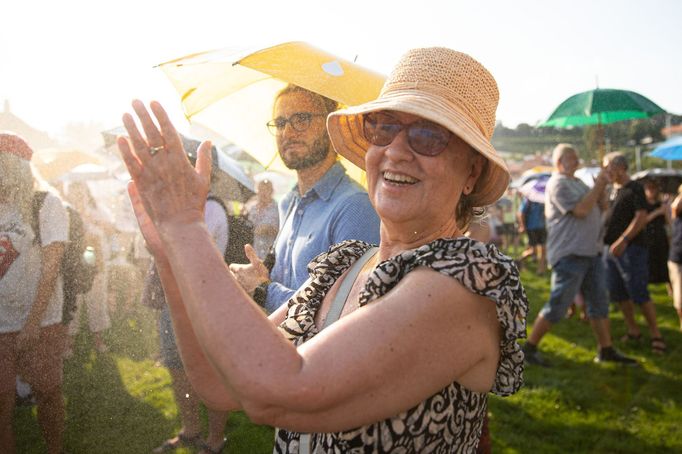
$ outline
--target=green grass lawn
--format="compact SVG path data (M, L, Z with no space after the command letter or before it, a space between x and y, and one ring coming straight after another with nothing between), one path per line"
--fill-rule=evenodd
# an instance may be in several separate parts
M641 345L622 346L616 341L617 348L641 361L643 367L631 368L593 363L595 342L589 326L575 318L559 323L541 343L542 354L554 364L552 368L527 367L525 375L526 383L522 391L509 398L490 397L489 413L494 452L545 453L585 452L608 453L682 453L682 337L675 312L663 286L652 286L651 290L657 307L659 322L669 350L665 356L656 356L650 352L646 330ZM77 338L76 355L65 363L65 391L67 414L65 446L69 453L146 453L179 430L180 423L172 395L168 371L157 363L156 329L152 312L141 308L128 315L115 314L112 328L106 336L112 350L104 354L95 353L88 335L83 333ZM232 414L226 430L230 453L272 453L273 432L271 428L253 425L242 413ZM35 407L17 408L15 423L19 453L43 453L44 448L35 417ZM548 276L537 277L531 264L521 273L531 305L529 326L549 293ZM611 317L614 340L625 333L621 315L615 311Z

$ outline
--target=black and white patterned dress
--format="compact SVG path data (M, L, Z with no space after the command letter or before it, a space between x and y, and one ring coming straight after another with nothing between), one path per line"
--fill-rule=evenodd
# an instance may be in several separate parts
M500 253L496 247L463 237L455 239L439 239L413 250L409 250L380 263L370 276L359 297L361 307L389 292L408 273L418 267L427 267L454 278L472 292L486 297L495 302L502 333L500 345L500 359L496 378L492 390L496 395L507 396L517 391L522 385L523 354L516 340L526 336L527 299L519 278L518 271L510 258ZM473 392L454 382L417 405L391 418L351 430L341 432L312 434L310 453L432 453L473 452L477 446L487 405L487 393ZM281 330L297 347L320 332L313 319L324 297L335 282L371 245L359 241L346 241L331 247L329 251L318 256L308 265L312 281L289 301L287 317L280 326ZM277 429L274 453L299 453L299 433Z

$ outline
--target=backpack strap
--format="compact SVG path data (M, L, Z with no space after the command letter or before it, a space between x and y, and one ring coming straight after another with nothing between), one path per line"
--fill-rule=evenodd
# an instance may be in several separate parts
M47 195L47 191L35 191L32 201L32 209L31 226L34 233L34 244L41 245L41 237L39 215Z
M326 328L339 319L344 307L353 284L365 264L377 253L379 248L375 246L367 250L361 257L357 259L349 269L332 302L322 329ZM299 440L299 454L310 454L311 435L306 433L301 433Z

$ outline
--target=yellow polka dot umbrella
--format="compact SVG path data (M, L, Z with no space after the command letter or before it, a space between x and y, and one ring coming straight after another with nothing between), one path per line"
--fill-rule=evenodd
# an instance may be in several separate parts
M344 105L357 105L377 98L384 81L384 76L304 42L290 42L256 50L230 48L188 55L159 65L179 94L186 117L192 122L197 122L219 133L241 147L268 169L281 171L286 169L277 154L274 138L267 130L266 124L272 117L272 109L276 93L289 83L297 85L335 100ZM345 165L357 181L364 182L364 177L360 170L349 164Z

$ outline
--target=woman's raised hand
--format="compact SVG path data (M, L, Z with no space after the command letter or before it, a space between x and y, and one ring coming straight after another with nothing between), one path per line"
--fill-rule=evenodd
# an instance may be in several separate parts
M154 101L150 103L151 110L158 123L158 128L142 101L134 100L132 105L145 134L141 134L132 115L125 113L122 120L130 138L119 137L117 141L118 146L132 179L133 190L138 194L146 213L156 227L173 223L190 223L203 220L203 211L209 187L211 169L210 142L203 142L197 152L196 168L192 167L186 155L179 135L170 121L167 114L160 104Z

